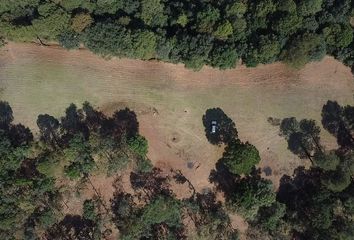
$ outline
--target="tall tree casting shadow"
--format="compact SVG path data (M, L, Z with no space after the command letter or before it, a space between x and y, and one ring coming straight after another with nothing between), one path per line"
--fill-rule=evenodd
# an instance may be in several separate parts
M215 145L229 142L233 139L237 138L238 134L235 124L232 119L231 119L226 115L222 109L218 108L213 108L207 110L202 119L204 127L205 127L205 133L207 138L210 143ZM214 134L211 130L213 121L217 122L216 123L216 130Z

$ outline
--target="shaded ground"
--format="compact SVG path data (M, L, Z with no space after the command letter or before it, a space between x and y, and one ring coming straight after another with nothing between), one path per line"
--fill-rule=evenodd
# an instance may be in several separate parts
M149 156L155 165L168 171L171 168L180 169L199 191L212 186L207 182L210 171L222 154L223 146L213 146L206 140L202 117L207 109L219 107L235 122L240 139L251 142L259 149L262 159L260 167L265 168L268 176L278 187L278 181L283 174L292 174L293 169L303 162L288 151L286 141L278 135L278 128L273 126L267 121L268 117L279 118L294 116L298 118L312 118L319 122L322 107L329 99L336 100L341 104L353 104L354 83L350 70L330 57L325 58L322 62L309 64L302 71L294 71L279 63L250 69L241 66L233 70L221 71L205 67L201 72L194 72L186 69L181 65L125 59L106 61L84 50L70 52L57 48L48 48L27 44L11 44L0 50L0 98L9 101L14 111L15 120L36 129L35 121L38 114L45 113L60 116L71 102L79 104L87 100L109 113L117 109L127 106L137 113L142 135L146 136L149 142ZM98 179L93 184L102 186L101 193L108 198L112 190ZM323 131L322 140L324 144L335 144L335 139Z

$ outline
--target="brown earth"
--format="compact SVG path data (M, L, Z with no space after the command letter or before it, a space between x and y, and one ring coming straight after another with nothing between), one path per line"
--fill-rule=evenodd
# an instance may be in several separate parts
M208 180L210 171L222 154L223 148L209 144L205 137L202 116L208 108L221 107L236 123L240 139L252 143L259 149L262 159L259 167L267 171L276 188L282 175L291 174L297 166L307 164L290 153L287 149L285 140L278 135L278 129L267 122L267 117L282 118L292 116L300 118L310 118L320 122L321 109L327 100L336 100L341 104L353 104L353 77L348 69L339 62L328 56L323 61L309 64L304 69L297 71L279 63L251 68L240 66L235 69L223 71L205 67L200 72L194 72L178 65L153 61L145 61L126 59L117 59L105 60L85 50L67 51L57 47L44 47L31 44L20 44L10 43L0 51L0 98L9 101L13 108L16 121L24 123L36 131L35 121L38 114L45 113L60 116L71 102L79 104L86 100L108 113L127 106L137 112L141 132L149 141L149 157L156 166L168 171L172 168L179 169L193 184L198 191L213 187ZM109 182L101 179L93 179L93 183L105 197L113 196ZM322 130L322 142L329 147L335 147L335 139ZM241 229L246 229L247 225L236 216L234 223ZM180 196L185 195L180 190L175 190Z

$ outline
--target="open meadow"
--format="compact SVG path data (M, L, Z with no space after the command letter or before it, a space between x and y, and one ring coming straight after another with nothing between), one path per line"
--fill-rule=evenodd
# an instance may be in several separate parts
M14 110L15 121L29 126L33 131L38 131L34 120L38 114L45 113L60 117L71 102L80 105L86 100L108 113L127 106L137 112L141 132L149 141L149 158L157 166L168 171L171 167L181 170L199 191L210 186L208 179L210 171L222 154L222 147L210 145L205 137L202 116L208 108L221 107L236 123L240 139L252 143L259 149L262 159L260 167L269 167L273 170L270 177L276 186L282 174L292 174L293 169L300 164L307 164L288 151L286 141L278 135L278 129L267 122L267 117L280 118L292 116L300 118L310 118L320 121L322 105L328 100L337 100L341 105L353 103L354 83L350 70L329 56L321 62L308 64L302 71L293 70L279 63L249 69L241 66L233 70L221 71L205 67L198 73L186 69L182 66L159 62L146 62L138 60L117 59L105 60L84 50L68 51L55 47L43 47L30 44L19 44L11 43L0 50L0 98L9 102ZM323 130L322 137L326 145L335 143L335 139Z

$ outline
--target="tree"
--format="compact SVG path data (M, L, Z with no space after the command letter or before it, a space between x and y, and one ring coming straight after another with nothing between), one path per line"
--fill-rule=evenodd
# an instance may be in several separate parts
M220 13L218 9L211 6L212 5L207 5L203 10L197 13L197 28L198 32L205 33L211 33L216 23L220 18Z
M274 2L271 0L258 0L253 3L253 10L256 17L261 17L259 18L265 17L269 14L274 12L276 10L276 6Z
M239 57L236 50L234 45L233 44L229 45L221 44L216 44L218 45L214 45L213 49L210 53L210 65L214 67L216 67L223 70L226 69L235 67Z
M98 214L97 214L95 209L96 209L94 200L90 199L88 199L84 201L83 206L83 216L84 218L92 221L95 222L98 220Z
M323 150L320 144L320 129L314 120L303 119L299 123L296 118L292 117L293 118L287 118L283 119L280 125L280 130L281 134L287 139L288 145L288 149L292 152L297 155L301 158L308 158L313 164L313 153L317 151L322 154Z
M203 194L197 193L195 198L188 199L183 202L184 209L193 220L193 221L196 226L196 235L189 238L196 240L208 239L209 240L215 239L226 240L238 240L238 234L237 230L232 228L230 218L227 212L224 208L220 201L217 201L216 197L214 192L208 192Z
M96 6L95 6L94 2L90 1L82 0L64 0L59 3L63 6L63 7L67 9L67 11L72 12L78 9L90 12L94 11ZM99 3L100 0L98 0Z
M9 132L9 137L11 140L12 145L17 147L20 146L26 146L30 144L33 140L33 135L29 128L21 124L11 125Z
M330 48L330 50L334 51L334 49L340 49L349 46L350 44L353 40L353 31L351 26L349 25L332 24L327 27L325 27L322 31L326 42L328 47Z
M42 38L48 40L54 40L61 33L68 29L70 21L70 15L66 12L60 8L57 8L55 11L47 16L35 19L32 22L32 26L33 30L36 34L35 35L40 38Z
M237 138L238 134L235 124L232 119L231 119L224 113L222 109L218 108L214 108L212 109L208 109L205 114L204 114L202 119L204 127L205 127L205 133L208 140L211 144L219 144L224 143L226 144ZM212 121L216 121L216 131L215 133L211 133L211 123Z
M90 14L84 13L78 13L80 14L76 14L71 20L71 27L75 32L80 33L86 28L92 24L93 22L93 20Z
M83 119L83 115L81 111L78 111L77 106L74 104L70 104L70 105L65 111L65 116L61 118L61 128L66 135L65 137L68 139L77 134L82 134L83 137L87 139L89 134L88 127L84 124Z
M233 28L230 22L228 20L217 27L213 34L216 38L223 40L228 38L233 32Z
M275 201L271 206L267 207L263 207L259 209L256 219L257 219L255 223L260 226L267 231L271 231L270 232L274 231L278 228L281 223L282 219L286 213L286 205L277 201Z
M302 67L307 63L311 61L316 61L320 60L325 56L326 52L324 39L320 35L305 33L307 34L300 35L296 37L290 41L288 47L283 51L282 55L282 59L288 64L293 67L298 68Z
M133 41L132 44L133 50L134 48L132 55L137 58L147 60L155 57L156 47L156 43L157 39L154 33L149 31L137 31L139 32L135 32L132 36Z
M90 27L85 31L84 42L85 46L95 53L105 56L117 56L122 57L131 54L132 49L132 45L131 32L119 25L109 22L106 23L102 22L98 22Z
M248 53L246 58L245 61L248 66L255 66L260 63L265 63L263 64L274 62L277 58L280 52L280 45L278 41L274 39L273 40L271 36L260 36L259 41L255 44L253 49Z
M0 127L3 128L8 126L13 120L13 113L12 109L9 104L9 103L4 101L0 101Z
M338 166L340 162L340 160L339 158L334 151L323 153L325 152L316 152L313 158L314 162L315 165L321 168L326 171L335 170Z
M80 36L76 33L72 31L65 31L67 32L62 32L62 33L58 35L58 40L60 45L65 48L70 50L71 49L78 49L80 46Z
M275 31L282 37L289 36L295 33L298 29L302 28L303 20L302 18L295 13L287 13L281 15L276 19L274 21L271 27Z
M302 16L306 16L315 14L320 11L321 11L321 6L323 2L323 0L303 0L299 2L298 7L298 11Z
M123 8L124 1L118 0L113 1L101 0L97 0L96 3L95 9L95 13L102 15L106 13L110 14L114 14L118 12L118 10Z
M353 129L350 123L353 115L351 115L347 109L348 114L344 114L343 109L337 102L333 101L329 101L322 107L322 124L325 129L330 133L336 137L339 145L344 146L350 146L348 147L354 146L354 138L351 132ZM349 109L351 108L346 108Z
M167 22L167 17L164 13L164 4L159 0L142 0L141 3L141 18L144 22L147 25L153 27L158 27L165 26Z
M189 19L188 21L188 16L185 14L181 14L176 21L176 24L178 24L182 26L183 27L185 27L188 23Z
M258 176L248 176L238 181L234 187L233 192L228 194L230 195L226 200L227 207L232 211L238 212L244 217L249 220L254 220L258 212L259 208L271 206L275 201L275 195L271 181L263 179Z
M212 40L213 40L210 36L206 35L202 35L198 34L199 35L192 36L178 35L176 43L174 47L170 53L171 60L177 62L181 61L184 62L186 67L195 70L199 70L206 63L213 44Z
M238 140L232 140L226 147L221 160L223 164L225 164L231 173L240 175L244 174L246 175L250 174L255 165L260 162L260 158L258 150L252 145L247 142L243 143Z
M351 177L349 172L345 169L337 168L337 170L328 172L327 171L326 175L323 180L323 184L330 190L334 192L341 192L348 187L351 183Z
M226 6L226 15L229 17L234 17L232 16L241 17L246 13L247 9L247 2L245 1L236 1L231 3Z
M117 138L115 139L120 139L123 137L127 138L128 140L136 136L139 130L139 124L137 120L137 117L134 111L132 111L128 108L127 108L117 111L113 114L113 119L115 126L115 130L114 128L113 135Z
M64 149L64 153L66 157L69 161L69 165L65 166L65 174L71 179L77 179L82 177L86 177L93 169L95 165L95 163L91 155L91 150L90 146L84 139L81 135L76 135L70 140L68 148Z
M134 209L135 207L129 195L123 195L119 195L121 201L115 201L113 206L116 218L123 220L127 224L122 225L117 221L118 226L124 238L129 239L134 239L147 238L151 237L157 239L163 239L169 236L177 237L179 233L179 230L182 226L182 211L180 202L176 199L168 196L155 196L153 200L140 209Z
M145 158L148 151L148 143L146 139L143 136L139 135L135 137L128 140L128 145L131 150L138 155L143 158Z
M47 143L52 145L53 146L59 144L59 121L55 118L54 117L47 114L40 114L37 119L37 125L40 131L41 137L41 139Z
M292 133L299 131L300 128L299 123L295 117L290 117L292 118L284 118L281 122L280 127L280 131L281 135L288 138Z
M277 9L280 11L286 12L293 13L296 11L297 6L294 0L279 0L277 4Z

